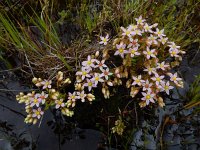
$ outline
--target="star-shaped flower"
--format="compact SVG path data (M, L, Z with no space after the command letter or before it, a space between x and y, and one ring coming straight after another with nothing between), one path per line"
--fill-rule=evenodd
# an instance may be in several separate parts
M65 107L65 102L64 104L63 99L60 99L55 101L56 106L55 107L56 109Z
M39 106L41 102L39 98L38 99L38 94L35 94L34 97L31 97L30 100L31 103L30 104L31 107L35 106L39 107Z
M143 89L143 91L149 91L150 89L153 84L149 82L148 78L146 81L142 83Z
M135 81L131 84L133 85L137 85L141 86L143 82L144 82L146 81L142 80L142 76L140 74L138 77L134 77L133 75L132 79Z
M127 47L128 48L135 47L139 47L141 45L138 43L138 39L129 38L130 42Z
M169 96L169 90L173 89L174 87L170 85L169 80L167 83L163 83L165 82L161 83L162 88L161 91L165 91Z
M169 49L170 56L173 57L179 57L179 55L178 55L180 51L177 49L171 49L170 51Z
M124 49L126 48L126 44L120 43L121 44L116 44L117 50L114 54L115 55L119 55L123 58L124 58L124 54L128 53L128 51Z
M87 83L84 83L83 85L84 87L88 87L88 91L91 91L92 88L97 86L95 84L94 82L95 81L93 81L89 79L87 79Z
M160 37L161 38L157 40L160 41L163 45L167 42L168 38Z
M181 47L179 46L178 46L173 42L169 42L169 45L167 45L171 48L168 50L177 50Z
M131 55L131 57L134 57L136 54L137 56L141 54L137 51L138 49L138 47L132 47L134 48L129 48L129 51L128 51Z
M128 27L127 29L123 27L121 27L122 32L123 30L122 36L126 36L130 37L134 34L131 28Z
M52 81L50 80L45 80L40 83L43 85L43 89L50 88L51 88L51 85Z
M144 69L144 71L148 72L149 75L157 73L156 72L156 68L154 68L149 66L148 65L146 69Z
M135 19L137 22L137 24L143 25L146 20L141 17L143 16L139 16L139 18L135 18Z
M145 96L141 99L144 101L146 101L146 105L149 105L150 102L155 103L154 98L155 94L153 94L150 90L146 92L142 92L142 95Z
M160 30L157 28L156 27L156 31L154 33L159 37L167 36L164 34L164 29Z
M77 97L79 100L80 98L82 102L85 102L85 97L86 99L87 93L86 95L84 91L80 91L82 92L77 92Z
M40 119L41 117L44 113L41 109L40 107L37 109L33 109L33 113L32 117Z
M69 91L68 94L68 100L76 101L77 97L76 92L70 93Z
M151 34L148 38L148 43L149 45L153 44L157 45L158 44L157 37Z
M97 68L102 69L107 67L106 63L105 65L105 60L100 60L102 61L96 60L97 65L94 67Z
M146 51L143 51L143 52L146 56L147 59L150 59L152 57L156 58L155 54L153 53L155 53L155 49L150 50L150 49L147 45L147 47Z
M148 32L153 33L152 28L152 26L149 26L146 22L144 26L145 27L143 27L145 32Z
M81 71L76 72L76 75L80 75L82 80L84 80L87 76L87 78L91 77L90 73L89 75L90 69L83 67L82 66Z
M182 80L181 78L178 78L177 71L175 74L169 73L168 74L170 77L170 81L172 81L176 84L178 84L179 81L183 81Z
M82 66L83 66L90 69L91 68L95 67L94 63L96 60L91 58L90 54L87 58L87 60L82 62Z
M103 78L102 80L103 75L98 73L95 73L93 78L90 80L94 82L97 87L98 82L104 82Z
M45 91L42 91L42 93L37 95L39 101L43 104L44 104L48 96L49 95L43 92Z
M102 77L103 75L107 81L109 77L109 76L113 74L113 72L112 74L109 70L109 68L105 68L107 69L101 69L102 73Z
M101 41L98 43L101 44L107 45L107 44L109 40L109 35L107 33L106 37L100 36Z
M155 68L159 69L164 70L170 66L167 64L166 65L164 61L161 63L157 63L157 67Z
M150 78L157 83L156 84L158 87L162 81L163 83L162 79L164 79L164 76L162 75L160 76L156 73L154 77Z

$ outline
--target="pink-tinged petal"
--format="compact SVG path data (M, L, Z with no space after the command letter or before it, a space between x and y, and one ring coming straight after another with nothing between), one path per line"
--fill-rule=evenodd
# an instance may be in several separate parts
M142 95L145 97L147 94L143 92L142 91Z
M146 104L149 105L150 101L148 100L146 100Z
M119 55L119 51L117 51L113 54L115 55Z
M91 91L92 87L90 86L88 86L88 91Z
M40 119L41 117L41 115L38 115L37 118Z
M156 103L155 102L152 97L150 100L152 103Z
M57 104L56 104L56 107L55 108L57 109L61 106Z

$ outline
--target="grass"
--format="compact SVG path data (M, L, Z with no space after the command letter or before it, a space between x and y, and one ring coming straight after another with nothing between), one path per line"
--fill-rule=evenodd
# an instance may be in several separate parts
M199 1L191 0L185 1L181 3L175 0L163 1L157 1L159 2L141 0L131 1L127 0L121 1L81 1L76 3L72 1L68 3L62 3L65 8L61 10L58 8L60 3L56 1L42 1L40 0L38 4L31 1L27 4L22 3L22 5L33 9L28 11L24 8L18 13L23 13L24 17L22 20L18 18L14 20L14 16L2 9L5 4L1 6L0 22L2 23L0 41L1 45L7 52L10 48L10 44L15 47L15 51L21 53L25 56L29 70L25 70L30 72L31 68L36 75L42 71L45 75L49 74L49 70L54 70L66 68L69 71L73 71L73 66L78 69L78 55L81 54L83 60L86 56L81 50L89 43L95 43L98 35L103 35L107 32L114 36L119 32L121 26L126 26L134 21L134 17L141 15L147 18L150 23L159 23L160 27L164 28L168 37L183 48L184 50L190 45L195 42L199 43L200 41L198 32L199 30L198 21L195 20L195 13L198 12ZM80 28L79 33L75 39L70 43L63 43L59 30L60 25L62 27L65 22L71 23L73 26L77 26ZM36 7L40 10L40 14L35 12L32 7ZM12 3L8 3L10 8L14 7ZM70 49L75 49L75 53L74 55ZM78 43L78 49L73 43ZM75 55L75 61L72 59Z

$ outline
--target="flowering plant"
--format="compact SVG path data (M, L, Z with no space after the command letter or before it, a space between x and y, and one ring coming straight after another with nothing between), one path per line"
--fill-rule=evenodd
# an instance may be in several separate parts
M99 83L101 84L102 92L105 98L109 98L110 94L109 87L119 85L126 84L126 88L130 90L130 96L134 98L140 91L142 96L139 105L143 107L156 102L162 107L165 105L160 94L164 92L169 95L169 91L175 87L173 86L183 87L182 79L178 77L177 73L170 73L171 69L177 66L182 59L181 55L185 53L184 51L180 50L180 46L178 46L173 42L169 41L164 33L164 29L160 30L157 28L158 24L151 25L147 24L145 19L140 16L139 18L135 18L137 24L130 24L127 28L121 27L122 33L120 33L119 37L113 40L112 47L109 44L109 37L108 33L105 37L100 36L101 42L100 40L99 44L107 45L103 49L103 54L100 61L96 58L99 57L99 52L98 50L94 56L88 56L87 61L82 62L82 66L81 71L77 72L77 83L81 88L79 89L84 90L86 86L90 92L92 88L96 88Z
M56 88L52 88L52 82L47 80L43 80L39 78L34 78L33 83L38 87L42 89L42 91L38 93L34 92L26 94L21 93L17 95L17 99L20 103L24 102L26 105L26 111L28 114L24 122L31 123L36 123L38 119L40 119L44 112L42 112L50 107L48 106L53 106L57 109L60 109L63 114L69 116L73 116L73 109L75 106L78 99L82 102L89 101L90 103L95 99L95 95L93 95L93 89L98 87L100 88L105 99L108 99L114 93L110 90L117 86L124 85L130 93L130 98L139 97L140 101L139 102L140 107L145 107L154 103L158 103L162 108L165 104L162 97L162 93L165 93L169 95L169 91L175 87L173 86L183 87L182 79L178 76L177 72L171 72L173 67L177 66L182 59L182 56L185 52L173 42L169 41L164 33L164 29L160 30L157 24L150 25L140 16L139 18L135 18L137 24L132 24L125 28L121 26L121 32L118 38L111 40L108 34L104 37L100 36L101 41L98 43L104 45L93 55L88 55L86 60L82 62L80 70L75 73L76 77L76 81L74 83L74 92L63 93L59 91L59 87L71 83L69 78L63 80L63 73L59 71L56 77ZM119 124L123 124L120 118L120 123L116 121L116 126ZM117 127L112 130L116 132ZM125 124L121 126L125 129ZM123 131L122 128L120 133L121 135Z

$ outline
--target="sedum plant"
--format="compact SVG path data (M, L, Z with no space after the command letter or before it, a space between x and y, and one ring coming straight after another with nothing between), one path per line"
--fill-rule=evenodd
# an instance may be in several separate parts
M114 94L113 89L118 86L122 86L126 88L129 93L130 98L134 99L139 98L138 102L141 108L156 103L162 108L165 104L162 97L163 93L169 94L170 90L176 86L179 87L183 87L183 81L174 70L173 68L177 66L182 59L182 56L185 52L172 41L170 41L164 33L164 29L159 29L157 23L150 25L140 16L139 18L135 18L136 24L131 24L127 27L121 27L121 31L116 39L111 40L108 34L104 37L100 35L99 50L93 55L88 55L86 60L82 62L80 70L75 73L76 77L74 84L74 92L70 93L71 92L65 93L61 92L60 87L66 84L70 84L71 82L69 78L63 80L63 73L59 71L56 77L56 88L53 88L51 80L43 80L39 78L34 78L33 83L42 90L38 93L35 91L27 94L21 93L17 96L17 100L26 104L26 111L28 114L24 122L35 124L49 107L55 107L55 109L59 109L64 115L71 116L73 115L73 109L75 106L77 101L85 102L86 101L92 102L95 98L95 88L100 88L105 99L109 99ZM116 127L112 128L113 132L121 135L124 130L125 126L123 123L122 119L115 122ZM118 125L122 126L123 130L118 131Z

